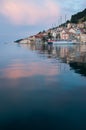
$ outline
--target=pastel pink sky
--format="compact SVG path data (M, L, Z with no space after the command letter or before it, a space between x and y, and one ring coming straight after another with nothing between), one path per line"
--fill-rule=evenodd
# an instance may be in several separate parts
M76 13L85 9L86 7L86 0L0 0L0 41L11 41L9 40L15 41L15 39L17 39L29 36L37 33L41 31L46 30L52 27L54 27L60 25L60 24L65 22L65 14L67 18L67 20L70 19L71 15L75 14ZM62 16L62 21L61 19Z
M25 24L29 25L33 25L41 23L44 24L42 23L46 23L46 24L55 22L55 21L59 14L60 10L58 5L55 1L51 0L43 0L43 2L36 2L36 0L34 2L31 0L26 1L24 0L1 0L0 9L0 13L6 17L11 23L16 24L22 25Z

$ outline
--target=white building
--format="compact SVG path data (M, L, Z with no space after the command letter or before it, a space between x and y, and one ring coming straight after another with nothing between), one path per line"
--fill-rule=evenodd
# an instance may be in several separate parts
M86 43L86 34L80 34L80 38L81 42Z
M69 38L69 32L68 31L64 29L64 31L63 29L60 33L60 38L63 40L68 40Z

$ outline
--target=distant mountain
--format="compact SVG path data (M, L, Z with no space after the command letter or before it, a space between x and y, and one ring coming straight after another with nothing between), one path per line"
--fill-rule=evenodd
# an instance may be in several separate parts
M86 9L85 9L81 12L76 13L78 14L72 15L70 22L73 23L77 23L86 21Z

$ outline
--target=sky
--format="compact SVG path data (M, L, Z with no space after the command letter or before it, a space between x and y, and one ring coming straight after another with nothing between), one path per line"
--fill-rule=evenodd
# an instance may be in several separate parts
M86 0L0 0L0 41L5 40L12 40L21 38L29 36L41 31L46 30L51 27L57 26L58 25L65 21L65 17L66 15L66 19L70 19L71 15L75 14L76 13L85 9L86 7Z

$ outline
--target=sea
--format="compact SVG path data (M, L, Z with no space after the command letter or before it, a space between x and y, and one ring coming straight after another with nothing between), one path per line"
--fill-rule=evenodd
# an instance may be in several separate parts
M86 130L86 44L63 45L49 46L45 46L42 44L33 43L29 44L21 44L10 41L8 42L0 41L0 130Z

